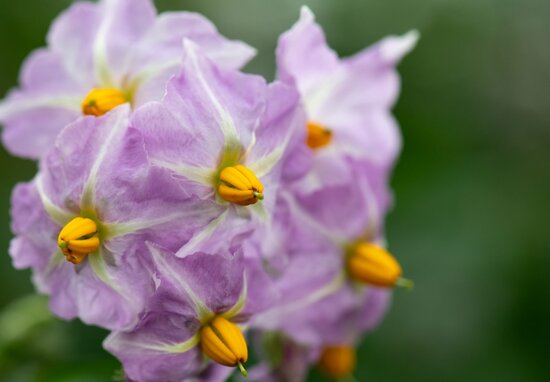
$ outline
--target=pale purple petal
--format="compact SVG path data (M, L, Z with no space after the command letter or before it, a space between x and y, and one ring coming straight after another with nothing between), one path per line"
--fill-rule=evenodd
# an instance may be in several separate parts
M236 372L234 367L228 367L212 362L197 376L193 378L190 382L222 382L227 381L232 374Z
M57 315L65 319L70 319L78 317L85 323L99 326L110 329L130 328L136 324L138 315L144 308L145 298L153 293L154 285L144 259L147 254L144 248L133 248L127 244L128 251L133 255L116 257L116 264L111 264L105 271L110 282L109 286L95 273L89 263L83 264L76 267L62 259L55 265L50 264L43 269L33 268L34 273L33 280L41 292L50 295L50 308ZM94 253L90 256L99 256Z
M185 45L185 53L181 72L168 83L166 96L162 102L167 111L159 110L159 117L154 118L143 113L133 119L133 125L144 133L149 153L153 159L171 163L192 165L214 170L218 165L224 145L240 145L243 150L247 148L250 142L252 133L259 124L265 105L265 95L267 88L264 80L259 77L217 67L200 53L196 45L188 41ZM164 143L171 138L175 141L166 147ZM153 125L140 122L139 117L146 122L153 122ZM163 121L168 121L166 127L159 131L163 126Z
M277 74L278 78L285 82L290 83L296 81L301 93L305 93L320 80L326 77L327 73L333 71L338 68L338 57L336 53L328 47L324 33L315 20L314 16L310 9L302 6L300 19L291 29L280 37L277 48Z
M30 56L22 70L20 88L12 91L0 105L0 121L4 126L2 138L7 148L16 155L33 159L41 158L51 147L59 131L81 115L81 103L92 88L103 87L117 88L131 93L134 107L149 101L162 99L168 79L178 71L182 53L182 41L185 36L203 47L208 56L225 67L237 68L247 62L255 52L243 42L229 40L220 35L214 26L200 15L185 12L165 14L157 18L152 0L102 0L97 3L79 2L74 4L54 21L48 35L48 48L38 51Z
M244 274L244 264L241 257L237 257L205 254L200 252L199 254L190 255L182 259L172 256L165 256L166 262L171 265L172 269L178 276L183 281L189 285L193 292L209 309L215 313L222 313L233 307L238 300L243 288ZM163 277L166 277L166 281L170 283L178 282L170 279L167 275L159 274L162 287Z
M29 209L44 211L44 205L57 224L50 224L36 236L34 232L44 228L44 212L36 219L31 215L14 220L14 231L17 236L12 246L11 255L19 265L33 268L35 281L40 291L51 295L52 310L63 318L71 318L77 315L85 322L112 329L126 328L133 325L153 291L154 284L148 268L151 264L148 250L144 248L144 241L159 242L174 251L193 235L194 231L207 224L218 207L208 202L190 200L166 171L149 165L141 134L128 126L129 106L121 106L101 118L90 117L81 119L65 128L58 138L55 147L41 164L38 180L42 194L39 199L35 191L27 192L23 189L14 196L14 214L20 214ZM104 227L104 239L98 253L90 254L84 262L76 266L67 263L58 253L57 237L62 226L72 218L84 214L94 214ZM27 255L20 252L38 244L42 245Z
M33 183L20 183L14 189L12 193L11 208L10 212L11 220L11 230L16 236L10 244L10 253L14 266L19 269L34 266L41 268L46 266L53 252L51 248L52 240L57 239L51 235L57 228L55 224L48 216L42 208L37 208L41 203L35 187Z
M93 48L96 79L101 86L109 86L110 80L114 84L122 84L131 67L131 50L146 34L154 25L156 12L153 2L149 0L103 0L100 4L102 15L101 21L96 34Z
M85 87L92 86L95 82L95 65L93 53L97 31L101 23L102 13L98 5L88 2L77 2L59 16L53 23L48 34L47 39L50 50L59 56L62 62L62 66L74 79L74 81Z
M79 113L74 109L79 107L81 99L82 89L63 65L58 54L44 50L37 50L28 58L23 67L20 76L21 88L10 92L7 98L0 103L0 121L4 126L2 134L2 139L8 150L15 154L23 157L34 158L43 153L52 146L55 137L61 128L78 117Z
M122 362L126 374L130 379L142 382L173 381L180 381L200 372L204 363L203 356L196 346L184 352L175 352L163 351L162 347L183 343L193 337L200 327L200 322L192 316L187 316L166 312L151 312L143 316L139 324L132 332L113 332L104 342L104 347Z
M413 31L401 37L389 37L350 58L340 60L336 54L328 47L323 33L309 9L303 8L300 20L287 32L280 39L277 51L278 77L286 83L295 83L300 91L310 121L322 124L333 132L333 140L329 147L320 149L314 160L324 163L314 164L309 176L308 186L313 190L317 187L321 187L335 177L326 176L327 162L333 167L345 156L368 160L386 168L395 160L401 144L399 131L390 111L399 93L399 78L395 67L403 56L414 47L418 37L417 33Z
M302 134L306 122L306 118L303 110L300 106L300 100L298 92L292 87L280 82L275 82L270 84L267 90L267 107L262 121L262 125L256 130L255 135L256 141L247 158L247 163L254 163L275 152L280 152L280 158L282 158L289 143L293 139L298 139Z
M166 83L181 65L182 47L183 39L187 38L200 46L203 53L222 67L238 69L246 64L255 54L255 50L243 42L230 40L220 35L215 26L203 16L195 13L185 12L170 12L159 15L154 25L131 53L131 67L129 76L132 81L138 81L139 85L137 92L134 96L135 103L139 105L149 100L160 100L164 93Z
M300 311L288 315L282 324L281 330L297 342L310 346L319 347L328 344L340 343L350 335L355 334L356 327L339 322L345 315L353 312L357 305L357 296L347 288L342 288L337 292L332 294L317 303L306 306Z
M383 288L369 287L366 292L366 298L358 312L358 317L357 328L362 332L366 332L374 330L378 326L385 316L391 304L392 290L387 288Z

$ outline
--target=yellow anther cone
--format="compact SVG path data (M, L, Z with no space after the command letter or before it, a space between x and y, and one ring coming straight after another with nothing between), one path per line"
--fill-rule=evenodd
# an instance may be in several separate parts
M311 121L307 123L307 138L306 142L308 146L312 149L318 149L326 146L330 144L332 140L332 132L324 126L318 123Z
M58 237L58 244L63 254L70 263L78 264L84 260L87 255L97 250L100 245L100 241L97 235L97 224L92 220L87 218L77 217L64 226Z
M353 248L347 259L347 266L350 277L357 281L364 283L382 287L393 287L397 285L411 287L413 283L408 280L401 278L402 270L396 259L382 247L371 243L360 243Z
M337 379L346 377L352 374L356 365L356 357L355 350L353 347L346 345L337 345L335 346L328 346L324 348L318 363L319 366L322 371L329 376Z
M105 114L116 107L125 103L128 102L126 95L120 90L113 88L96 88L91 90L82 102L82 110L83 114L88 115L100 116Z
M242 333L235 324L220 316L216 316L210 323L202 327L200 334L201 336L201 348L204 354L216 362L222 365L232 367L239 367L243 375L247 374L244 365L248 359L248 350L246 342Z
M263 200L263 185L252 171L244 166L240 165L225 167L220 174L220 180L221 182L218 188L218 193L221 198L229 202L244 206L256 203L259 200Z

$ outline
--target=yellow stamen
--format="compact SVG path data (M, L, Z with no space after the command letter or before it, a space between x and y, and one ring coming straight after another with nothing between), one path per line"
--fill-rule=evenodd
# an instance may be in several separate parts
M384 249L374 244L362 242L354 246L347 258L347 266L349 274L354 280L364 283L382 287L388 287L401 286L412 287L412 282L408 280L401 278L402 270L396 259Z
M332 139L332 132L324 126L318 123L311 121L307 122L307 138L306 142L308 146L312 149L318 149L326 146L331 143Z
M84 260L87 255L97 250L100 245L100 241L97 235L97 224L92 220L87 218L77 217L64 226L59 235L58 240L58 244L66 260L74 264L78 264Z
M244 206L256 203L259 200L263 200L263 185L252 171L241 165L237 165L224 168L220 174L220 178L221 182L218 188L218 194L225 200L240 205Z
M353 347L346 345L337 345L335 346L326 346L323 350L320 358L318 364L322 371L326 373L327 375L336 379L343 378L349 376L353 373L356 365L356 357L355 350Z
M105 114L116 107L129 101L123 92L114 88L95 88L90 91L82 103L82 110L83 114L88 115L100 116Z
M246 376L247 372L244 366L248 359L248 350L246 342L242 333L235 324L220 316L216 316L211 322L201 328L201 348L204 354L216 362L222 365L232 367L238 367L243 375Z

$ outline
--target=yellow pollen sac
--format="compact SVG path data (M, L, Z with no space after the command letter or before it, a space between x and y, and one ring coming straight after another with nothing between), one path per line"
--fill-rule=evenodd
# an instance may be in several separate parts
M97 250L100 245L100 241L97 235L97 224L92 220L87 218L77 217L64 226L59 235L58 240L58 244L66 260L76 265L83 261L87 255Z
M388 287L401 286L410 288L413 284L412 281L401 278L402 270L399 264L393 256L381 247L371 243L359 243L353 249L347 259L347 266L349 274L354 280L364 283L382 287Z
M224 168L220 174L220 178L221 182L218 188L219 195L226 201L243 206L254 204L259 200L263 200L263 185L252 171L241 165L237 165Z
M332 131L320 124L315 122L309 121L307 124L307 138L306 142L308 146L312 149L318 149L326 146L330 144L332 140Z
M338 379L350 376L354 371L356 364L356 357L355 350L353 347L346 345L338 345L334 346L328 346L324 348L318 363L321 370L329 376Z
M201 338L201 348L204 354L216 362L222 365L232 367L238 366L242 374L246 376L247 372L244 366L248 359L248 348L244 337L237 325L220 316L216 316L211 322L201 328L200 334Z
M83 114L88 115L101 116L118 106L129 101L123 92L114 88L96 88L91 90L82 102L82 110Z

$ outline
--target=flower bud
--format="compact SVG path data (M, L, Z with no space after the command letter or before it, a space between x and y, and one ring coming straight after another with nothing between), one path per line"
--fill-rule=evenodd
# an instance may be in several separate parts
M105 114L116 107L125 103L128 102L126 95L120 90L112 88L95 88L90 91L82 103L82 110L83 114L88 115L100 116Z
M307 123L307 138L306 142L308 146L312 149L318 149L326 146L331 143L332 139L332 134L331 130L327 129L322 125L318 123L311 121Z
M350 376L354 371L356 364L356 357L355 350L353 347L346 345L338 345L334 346L328 346L324 348L318 363L321 370L327 375L336 379Z
M237 165L224 168L220 174L221 183L218 188L218 192L221 198L229 202L244 206L256 203L259 200L263 200L263 185L252 171L241 165Z
M402 273L401 267L394 257L381 247L371 243L358 243L351 251L347 259L347 267L350 277L357 281L364 283L382 287L393 287L397 285L411 287L413 282L400 277Z
M63 254L70 263L78 264L84 260L87 255L97 250L100 245L100 241L97 235L97 225L93 220L86 218L76 217L63 227L58 237L58 244Z
M200 334L201 336L201 346L203 353L216 362L222 365L232 367L238 366L242 374L246 376L247 373L243 365L248 359L248 350L246 342L242 333L239 328L235 324L220 316L216 316L210 323L202 327Z

